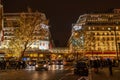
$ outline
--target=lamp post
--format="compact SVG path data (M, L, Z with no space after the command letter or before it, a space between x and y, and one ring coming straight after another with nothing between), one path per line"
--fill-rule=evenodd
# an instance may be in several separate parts
M119 60L118 52L117 41L117 36L116 31L116 27L113 27L114 35L115 39L114 37L115 41L116 53L117 60ZM111 31L111 28L109 26L108 30Z

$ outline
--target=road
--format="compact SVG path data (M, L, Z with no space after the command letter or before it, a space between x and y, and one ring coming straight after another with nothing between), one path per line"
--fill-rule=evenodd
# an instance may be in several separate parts
M61 69L57 69L45 71L44 70L42 71L28 70L29 69L21 70L0 70L0 80L80 80L81 77L77 75L74 75L73 72L73 67L69 66L68 67L64 67ZM89 74L88 78L90 78L87 80L120 80L120 74L119 76L120 72L120 68L113 68L113 76L110 76L109 73L108 68L102 68L104 69L99 69L99 73L96 74L92 69L88 70L90 71Z
M0 80L79 80L77 79L81 76L74 75L73 72L73 68L71 67L67 67L65 68L62 70L63 69L58 70L54 70L42 71L28 70L10 70L0 71Z
M113 71L113 74L112 77L109 73L109 69L107 68L99 69L99 73L97 74L94 73L92 69L91 77L92 75L92 80L120 80L120 68L116 67L114 67L112 71Z

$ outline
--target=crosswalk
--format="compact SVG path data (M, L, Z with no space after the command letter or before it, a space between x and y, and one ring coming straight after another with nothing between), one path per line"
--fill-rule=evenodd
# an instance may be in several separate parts
M71 71L75 69L71 66L67 66L59 65L50 65L52 66L48 66L48 70L70 70ZM26 70L35 70L35 66L27 66Z
M64 67L64 70L68 70L73 71L75 69L72 67Z
M74 68L69 66L57 65L53 66L49 66L49 70L74 70Z

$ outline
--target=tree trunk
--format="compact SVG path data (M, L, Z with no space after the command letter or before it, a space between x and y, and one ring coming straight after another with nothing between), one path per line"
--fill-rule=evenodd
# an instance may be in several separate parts
M24 56L25 51L22 51L20 56L19 59L19 61L20 59L21 61Z

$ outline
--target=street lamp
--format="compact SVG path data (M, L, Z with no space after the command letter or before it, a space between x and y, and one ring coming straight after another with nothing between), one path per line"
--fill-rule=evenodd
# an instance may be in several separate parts
M111 31L111 28L114 32L115 42L116 52L116 56L118 61L119 59L118 53L117 40L117 36L116 31L116 27L113 27L113 29L110 27L109 26L108 30Z

